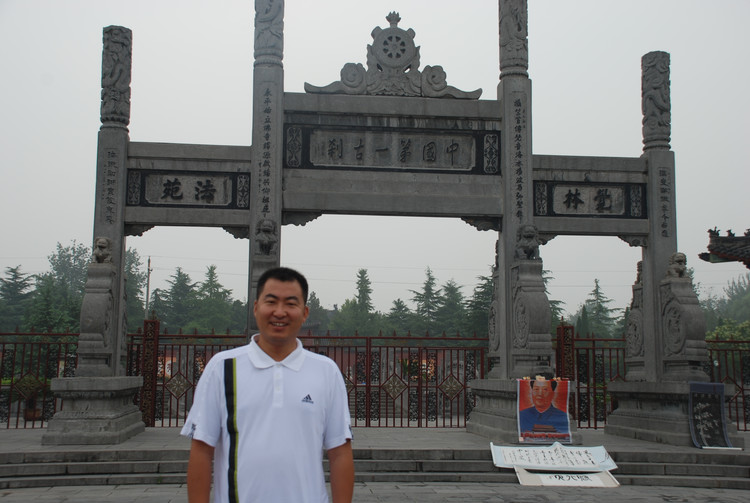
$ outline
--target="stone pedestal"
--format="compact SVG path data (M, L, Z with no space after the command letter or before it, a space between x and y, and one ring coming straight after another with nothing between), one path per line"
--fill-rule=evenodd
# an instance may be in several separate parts
M471 386L472 391L477 397L478 403L471 413L471 417L466 426L468 432L483 436L495 443L502 444L515 444L519 443L517 416L517 407L518 403L517 392L518 385L516 380L482 379L472 381ZM582 444L582 438L576 427L575 422L570 420L571 444Z
M607 418L607 423L604 430L606 434L679 446L694 446L689 427L690 422L689 398L690 384L685 382L665 382L661 383L643 382L612 382L607 389L618 406ZM732 424L726 424L730 441L734 447L744 447L744 439L737 434L736 427Z
M133 402L133 397L142 385L142 376L115 376L107 378L93 377L80 377L53 379L51 383L51 389L56 396L64 400L64 408L51 419L42 438L42 445L88 445L117 444L145 430L141 412Z

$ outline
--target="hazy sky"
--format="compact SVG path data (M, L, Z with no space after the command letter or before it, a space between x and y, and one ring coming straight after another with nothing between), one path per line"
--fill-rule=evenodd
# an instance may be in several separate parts
M251 141L251 99L254 6L252 0L68 0L0 0L0 167L4 192L0 200L0 271L19 264L26 273L45 272L56 243L92 242L97 133L99 128L102 27L122 25L133 30L132 96L130 134L132 141L249 145ZM750 226L750 172L745 147L750 136L750 2L746 0L529 0L529 73L533 83L533 152L539 154L637 157L641 154L640 61L643 54L658 49L671 53L672 148L676 156L678 248L686 254L704 291L719 293L728 281L748 271L741 263L708 264L697 258L706 248L709 228L732 229L739 234ZM414 28L422 65L443 65L449 84L464 90L484 89L483 99L495 99L498 80L498 9L496 0L369 0L286 0L284 66L286 91L302 92L304 82L322 86L339 79L340 68L347 62L366 63L366 49L373 27L387 27L386 14L395 10L401 14L400 28ZM409 299L422 285L428 265L441 285L453 278L469 297L479 275L489 274L497 234L478 231L459 220L394 217L324 216L302 227L285 226L282 231L282 263L303 270L324 306L331 307L354 295L356 270L368 268L376 308L387 311L395 298ZM564 301L566 310L574 312L591 291L596 277L616 308L628 305L640 251L615 238L558 237L541 249L544 266L554 278L549 287L551 298ZM127 242L145 259L152 257L152 288L165 288L165 281L179 265L197 282L203 278L207 265L216 264L222 282L238 298L246 298L248 240L237 240L221 229L157 228Z

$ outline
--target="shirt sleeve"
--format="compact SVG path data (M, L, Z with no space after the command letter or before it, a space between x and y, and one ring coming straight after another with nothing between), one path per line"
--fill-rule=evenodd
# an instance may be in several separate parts
M326 415L327 419L326 430L324 441L324 449L327 450L343 445L347 440L352 439L351 420L347 392L343 377L337 365L332 362L333 371L329 374L329 378L331 389L331 394L330 409Z
M220 358L212 358L205 367L204 372L200 378L195 391L193 403L180 434L203 442L216 448L216 446L221 434L222 414L225 408L223 402L223 380L220 372L224 366L218 364Z

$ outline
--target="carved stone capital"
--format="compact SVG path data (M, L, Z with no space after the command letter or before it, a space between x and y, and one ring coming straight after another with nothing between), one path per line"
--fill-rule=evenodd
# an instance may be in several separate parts
M463 221L481 231L491 231L500 232L502 229L502 218L476 217L462 217Z
M285 225L291 224L292 225L303 226L307 223L312 221L316 219L322 215L322 212L308 212L288 211L284 211L282 217L282 224Z
M618 238L627 243L632 247L646 247L648 244L648 239L646 235L622 235Z
M249 239L249 226L239 226L231 227L227 226L222 228L236 239Z
M126 236L142 236L146 232L154 227L154 225L134 224L126 224L124 228Z

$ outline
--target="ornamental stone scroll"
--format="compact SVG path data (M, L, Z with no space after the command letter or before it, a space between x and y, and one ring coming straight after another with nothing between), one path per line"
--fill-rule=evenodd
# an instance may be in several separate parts
M401 19L397 12L390 12L386 18L390 26L384 29L376 26L371 33L373 43L367 46L367 69L361 63L346 63L340 73L340 80L320 87L305 83L304 88L307 93L322 94L374 95L389 96L470 99L478 99L482 93L481 89L469 92L462 91L447 84L445 70L440 66L427 66L420 72L420 48L414 44L414 29L403 30L397 26Z

